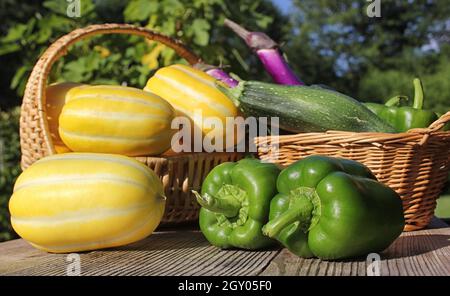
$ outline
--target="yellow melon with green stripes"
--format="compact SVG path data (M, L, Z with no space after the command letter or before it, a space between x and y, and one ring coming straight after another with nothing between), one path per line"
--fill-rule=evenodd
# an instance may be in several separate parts
M202 71L189 66L178 64L169 66L159 69L148 81L144 90L157 94L169 102L175 109L178 116L187 116L193 123L197 129L201 130L204 136L215 138L223 136L223 143L226 144L226 135L233 131L226 129L226 117L235 118L238 114L238 110L231 100L217 88L215 79ZM206 124L207 118L218 118L222 123L222 129L215 127L211 127ZM201 110L202 118L195 114ZM236 132L234 129L234 142L236 141Z
M119 246L131 243L144 238L152 233L162 219L165 206L165 199L161 182L153 171L143 164L129 157L110 154L82 153L67 153L46 157L36 162L21 174L16 181L9 205L12 226L19 235L37 248L50 252L60 253L82 251Z
M171 128L171 122L175 114L173 107L166 101L157 95L134 88L121 86L112 86L100 85L98 86L83 86L72 89L66 94L66 101L59 118L59 133L63 141L72 151L82 152L118 153L131 156L146 155L157 155L167 150L170 146L171 138L174 132Z
M58 130L59 123L58 122L60 114L65 103L65 99L67 92L74 88L82 85L82 84L70 82L63 82L61 83L56 83L49 85L46 89L46 110L47 119L50 135L54 146L57 153L61 153L70 152L70 150L63 142L60 137Z

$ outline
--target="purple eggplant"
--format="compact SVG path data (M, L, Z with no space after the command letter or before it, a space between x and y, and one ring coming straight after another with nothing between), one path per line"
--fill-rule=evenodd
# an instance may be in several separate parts
M200 63L194 64L194 68L196 68L203 71L209 75L222 82L229 86L231 88L235 87L237 86L239 82L235 79L233 78L226 72L219 67L216 67L211 65Z
M278 44L263 32L250 32L238 24L228 19L225 19L224 24L232 30L246 42L247 46L251 48L256 53L266 70L277 84L290 85L304 85L304 83L296 76L287 63L280 51Z

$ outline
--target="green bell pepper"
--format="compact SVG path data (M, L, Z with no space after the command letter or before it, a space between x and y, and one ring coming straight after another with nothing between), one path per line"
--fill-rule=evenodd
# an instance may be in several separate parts
M206 238L212 245L222 248L230 248L235 247L245 249L258 249L266 247L275 242L262 234L262 227L268 220L270 201L276 193L276 182L279 170L274 164L264 163L256 159L243 159L236 163L229 162L218 165L208 174L202 185L201 195L194 191L198 202L202 206L199 216L200 229Z
M389 124L393 126L398 132L405 132L414 128L425 128L438 119L438 115L434 112L430 110L423 110L423 105L424 97L422 85L419 79L417 78L413 80L415 92L413 106L398 106L401 96L395 97L387 101L385 105L373 103L365 103L365 106Z
M317 257L330 260L362 256L372 252L381 251L390 245L402 232L404 225L404 219L401 199L392 189L378 182L368 168L357 162L348 160L315 155L296 162L283 170L279 175L277 182L278 193L271 202L270 208L269 221L263 228L264 234L279 241L293 253L301 257Z

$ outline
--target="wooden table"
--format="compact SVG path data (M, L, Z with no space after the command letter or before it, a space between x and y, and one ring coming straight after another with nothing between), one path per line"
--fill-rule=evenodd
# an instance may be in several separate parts
M81 253L80 258L81 275L367 275L366 257L353 261L328 262L317 259L304 259L296 257L286 250L245 251L239 250L220 250L210 245L198 230L159 231L146 239L127 246L106 250ZM386 250L380 254L379 270L381 275L450 275L450 226L435 218L427 230L404 233ZM50 254L34 249L22 239L0 243L0 275L66 275L68 264L67 254Z

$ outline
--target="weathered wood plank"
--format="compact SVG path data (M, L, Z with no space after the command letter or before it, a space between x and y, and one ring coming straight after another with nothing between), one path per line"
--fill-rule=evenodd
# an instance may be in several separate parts
M221 250L209 245L200 232L188 228L178 231L165 231L157 233L146 239L127 246L105 250L81 253L81 275L88 275L367 275L367 264L364 258L352 261L327 262L316 259L308 259L298 258L285 249L281 251L269 250L256 252L237 250ZM396 242L381 254L380 271L382 275L450 275L450 226L434 218L428 230L404 233ZM0 244L0 275L65 275L68 264L66 254L50 254L37 250L21 239Z
M387 275L391 276L404 275L450 275L450 226L440 223L436 221L432 226L442 228L436 228L404 233L386 250L380 254L381 260L379 264L380 268L380 275ZM344 261L328 262L317 259L305 259L299 258L288 251L284 249L270 262L269 266L259 275L357 275L362 276L367 274L368 263L366 263L366 258L352 261Z
M6 242L0 244L0 274L10 271L19 270L33 265L37 265L48 255L45 253L33 248L27 243L23 240L14 240Z
M258 252L235 250L224 251L210 245L199 231L177 231L156 233L145 240L124 247L81 253L81 275L256 275L262 271L279 251L275 250L269 250ZM35 249L22 240L16 240L0 244L0 275L65 275L68 265L66 261L67 255L63 254L49 254Z

